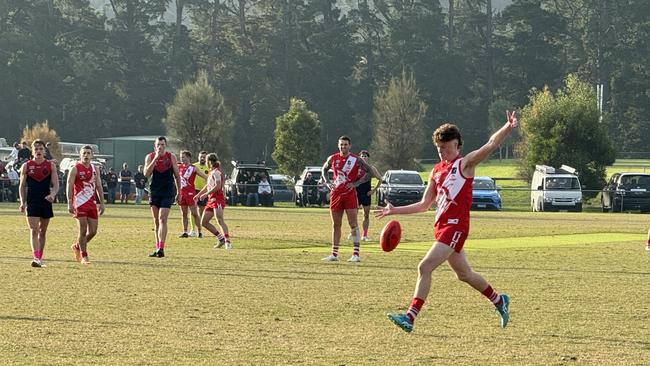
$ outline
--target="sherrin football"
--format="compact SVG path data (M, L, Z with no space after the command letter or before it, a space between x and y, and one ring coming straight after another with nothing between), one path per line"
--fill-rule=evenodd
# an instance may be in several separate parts
M390 220L384 227L381 232L380 237L380 245L383 251L389 252L395 249L399 243L401 238L401 227L400 223L396 220Z

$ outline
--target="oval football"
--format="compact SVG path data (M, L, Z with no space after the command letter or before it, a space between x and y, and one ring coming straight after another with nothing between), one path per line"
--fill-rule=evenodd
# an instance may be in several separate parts
M395 249L399 243L401 238L401 227L400 223L396 220L390 220L384 227L380 235L380 245L383 251L389 252Z

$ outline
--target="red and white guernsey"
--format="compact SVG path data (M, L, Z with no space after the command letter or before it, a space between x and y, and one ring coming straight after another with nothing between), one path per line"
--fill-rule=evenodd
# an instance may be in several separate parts
M195 192L195 179L197 175L197 171L195 166L191 165L186 166L185 164L181 163L179 165L179 169L181 184L181 193L184 195L193 195Z
M96 204L95 199L97 170L92 164L88 167L81 163L75 165L77 172L74 184L74 208L80 211L96 210Z
M218 184L217 177L219 175L221 183L221 188L213 192L208 195L208 204L209 206L221 203L222 205L225 201L223 190L224 177L219 168L215 168L214 170L210 172L207 182L206 181L208 191L212 190ZM211 207L216 207L215 205Z
M455 159L449 162L442 161L433 168L430 179L433 179L436 191L436 205L437 205L435 222L434 226L436 229L443 228L449 225L456 225L457 228L467 230L469 229L469 223L470 211L472 200L472 186L473 178L464 177L461 171L461 166L462 158L459 154Z
M331 194L343 195L352 193L356 194L356 187L346 188L347 184L355 182L364 174L360 174L359 156L351 153L346 157L341 156L340 153L336 153L331 155L329 159L333 172L333 179L334 189Z

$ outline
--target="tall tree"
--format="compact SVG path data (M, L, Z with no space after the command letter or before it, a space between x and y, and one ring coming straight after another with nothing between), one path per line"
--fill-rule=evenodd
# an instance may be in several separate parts
M309 110L305 102L295 98L291 98L289 110L284 114L276 118L275 140L276 142L272 157L278 165L280 171L291 176L296 176L303 170L306 165L313 165L320 162L320 135L321 129L319 120L317 114Z
M402 71L401 76L392 78L386 88L380 90L375 99L373 148L374 158L380 170L403 168L404 169L415 169L415 158L419 157L423 146L423 141L412 137L424 135L424 127L423 120L426 113L427 107L420 97L413 74Z

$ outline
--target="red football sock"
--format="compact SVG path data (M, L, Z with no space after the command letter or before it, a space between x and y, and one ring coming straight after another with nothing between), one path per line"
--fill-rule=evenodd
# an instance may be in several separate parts
M495 305L499 304L501 301L501 296L496 292L493 289L489 284L488 286L484 291L480 292L487 298Z
M366 228L367 229L363 229L363 236L366 237L368 236L368 229Z
M164 242L162 241L160 241L158 245L159 250L160 249L164 249Z
M88 255L87 251L81 251L81 256L83 257L87 257Z
M413 299L409 308L406 314L412 323L413 322L421 309L425 302L425 300L418 298L413 298Z

